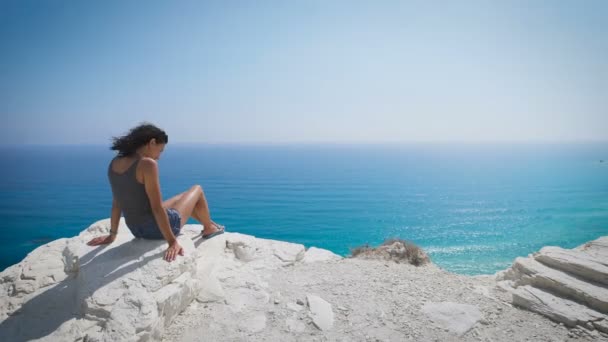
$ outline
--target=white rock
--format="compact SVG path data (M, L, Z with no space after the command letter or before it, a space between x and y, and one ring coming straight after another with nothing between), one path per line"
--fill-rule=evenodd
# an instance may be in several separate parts
M165 327L169 325L174 317L175 317L185 309L197 295L200 291L200 282L192 277L191 273L187 272L178 277L170 284L164 287L155 294L155 297L159 311L160 316L164 318L163 323Z
M307 294L307 298L309 309L310 307L311 316L314 325L321 330L327 331L332 328L334 320L334 315L331 304L319 297L315 295L311 294Z
M593 322L594 327L598 330L604 333L608 334L608 321L607 319L603 319L605 320Z
M245 245L239 245L234 247L234 253L237 258L238 259L242 261L247 262L251 261L255 259L255 249L249 246Z
M608 238L603 237L570 250L563 249L558 247L546 247L526 258L518 257L510 268L496 273L497 288L509 292L511 296L511 301L516 305L544 315L552 319L571 327L578 325L584 326L589 322L607 319L605 315L608 311L608 290L605 285L608 281Z
M225 233L226 245L228 249L236 251L240 245L243 249L237 253L243 252L242 258L252 264L252 267L259 270L268 269L272 269L283 266L287 263L293 263L300 260L304 257L305 249L304 245L280 241L256 238L252 236L235 233ZM234 255L239 259L239 255Z
M539 262L534 258L524 258L520 257L515 260L512 267L503 275L507 280L513 280L513 287L529 285L556 293L585 305L600 312L608 312L608 289L598 284L590 282L557 269L554 269Z
M572 274L578 275L580 278L588 279L601 284L608 285L608 266L604 265L601 260L598 260L588 253L576 250L569 250L557 247L549 246L543 248L537 253L533 254L535 259L550 267L566 271Z
M291 303L292 302L288 303L287 302L286 306L288 309L293 311L298 312L301 310L302 310L302 306L297 304Z
M332 338L309 331L307 313L316 328L350 340L362 340L366 334L346 329L368 322L370 338L396 340L434 338L442 331L423 321L414 323L406 314L420 303L439 295L444 299L446 292L436 293L423 285L417 295L408 295L423 277L431 284L439 274L431 265L419 273L407 265L389 264L390 270L383 268L381 263L350 259L309 267L296 262L315 262L341 259L336 254L312 247L306 251L302 245L257 238L247 235L229 232L207 241L200 240L201 225L186 225L179 239L186 253L170 264L161 259L167 244L162 241L134 240L121 219L118 239L110 246L90 247L84 243L93 237L107 232L110 224L108 219L95 223L75 238L54 241L32 252L20 263L10 267L0 274L0 341L40 340L45 341L159 341L166 326L170 326L165 339L169 341L262 339L288 341L308 338L299 334L308 330L310 339ZM452 303L429 303L422 308L441 328L461 335L477 322L500 326L500 313L492 313L486 322L475 306ZM350 265L359 272L374 266L368 285L385 300L395 293L405 296L399 305L390 302L389 306L360 307L358 280L350 279L339 286L330 287L326 281L339 281L344 274L327 271ZM476 286L453 277L441 276L442 282L463 290L501 297L512 296L513 287L525 288L521 279L511 278L516 271L503 271L506 280L501 282L507 292L495 291L489 279L480 279L482 286ZM342 306L336 306L342 321L334 327L334 312L331 304L314 294L306 295L310 312L304 311L304 297L297 299L302 288L309 292L330 293ZM590 313L584 325L602 338L601 331L608 331L607 319ZM591 251L597 255L604 254L604 242L589 245L579 253ZM519 269L520 275L537 276L536 267ZM538 317L531 323L545 334L547 329ZM603 279L602 266L593 265L597 280ZM531 330L520 332L511 330L511 338L516 339ZM475 296L475 303L488 303L485 297ZM509 318L517 312L509 307L504 313ZM493 301L489 311L501 311ZM387 271L388 277L375 273L378 269ZM397 323L407 334L394 331ZM175 319L188 305L187 314ZM204 304L190 304L193 298ZM524 326L519 319L514 325ZM568 259L567 264L574 265L574 261Z
M471 329L483 316L477 307L473 305L450 302L444 302L436 303L432 302L424 305L421 310L437 325L454 333L461 336Z
M304 331L306 327L304 323L296 318L294 317L290 317L292 318L287 318L285 322L287 327L288 331L295 332L302 332Z
M300 261L304 257L305 249L303 245L299 244L289 243L279 241L267 240L270 241L270 247L273 251L273 254L280 260L284 262L293 262Z
M245 331L251 333L256 333L261 331L265 329L266 325L267 317L263 314L255 314L238 321L238 326L240 330Z
M480 285L476 285L472 287L472 292L483 295L484 296L489 298L493 298L490 293L490 288L486 286Z
M225 292L220 282L214 277L210 277L205 281L200 281L200 290L196 298L197 301L202 303L215 302L220 302L224 300L225 296Z
M117 239L111 245L91 247L85 243L92 238L108 232L110 220L106 219L95 223L77 237L54 241L35 250L19 264L20 268L9 268L9 274L19 269L22 273L14 283L18 287L9 303L20 312L7 318L0 323L0 341L37 339L44 340L73 340L87 335L90 339L131 341L151 339L160 336L166 325L193 300L198 289L196 276L195 250L191 239L180 236L178 240L186 253L170 263L162 259L167 246L164 241L134 239L121 219ZM10 279L13 275L3 273L0 279ZM2 317L6 317L7 312L3 311Z
M194 259L194 246L190 238L178 237L178 241L184 249L185 256L178 256L172 263L162 259L167 246L166 241L156 240L128 239L119 235L116 241L108 247L98 252L93 248L89 251L85 248L79 259L84 261L89 253L96 253L86 264L81 264L77 279L77 297L83 305L83 315L89 319L104 322L104 336L116 340L132 340L136 334L140 338L148 338L160 334L166 325L195 298L198 288L197 271Z
M246 310L249 308L257 306L261 304L265 304L269 302L270 296L267 292L263 291L259 291L246 288L238 288L232 292L230 296L225 299L225 303L235 312L241 312Z
M66 247L68 239L59 239L42 246L29 253L21 263L19 269L13 269L11 273L17 272L20 274L14 274L7 276L14 279L14 286L12 296L21 297L25 295L30 294L41 288L55 284L65 279L68 275L65 270L63 254Z
M608 236L604 236L594 240L586 243L582 245L575 248L575 250L579 250L584 252L592 256L596 260L604 265L608 266Z
M557 297L544 291L525 284L513 290L513 304L547 316L556 321L561 322L570 327L578 325L584 325L588 322L602 320L605 316L585 306L564 298Z
M304 256L301 262L308 263L326 261L338 260L342 259L342 257L328 250L318 248L314 247L311 247L305 251Z

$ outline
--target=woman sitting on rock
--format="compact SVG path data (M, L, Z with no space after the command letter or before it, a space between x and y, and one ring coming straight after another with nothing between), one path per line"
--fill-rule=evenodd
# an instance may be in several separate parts
M160 157L168 140L167 134L162 130L151 124L144 123L130 130L127 135L117 138L113 138L112 150L117 150L118 154L110 163L108 167L108 176L113 195L111 215L111 228L110 235L95 238L87 243L92 246L112 243L116 238L121 212L124 216L126 225L135 237L147 239L165 239L170 244L163 257L168 261L174 260L178 254L183 256L183 250L177 241L176 237L189 218L193 217L203 224L202 239L208 239L224 232L224 227L218 225L211 220L206 198L200 185L194 185L190 189L163 202L160 187L158 165L157 161Z

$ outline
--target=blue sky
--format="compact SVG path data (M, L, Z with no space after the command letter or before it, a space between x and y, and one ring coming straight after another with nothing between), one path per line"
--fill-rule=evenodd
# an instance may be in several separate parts
M172 142L235 143L474 141L607 141L608 133L608 1L220 1L0 1L0 7L0 123L3 128L1 144L108 144L111 136L120 135L141 121L151 121L166 130Z

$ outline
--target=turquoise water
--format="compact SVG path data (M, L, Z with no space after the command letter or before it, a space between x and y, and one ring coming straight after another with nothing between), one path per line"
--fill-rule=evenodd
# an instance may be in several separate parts
M608 233L608 143L598 144L484 144L334 145L188 145L168 144L159 162L161 182L164 199L176 194L195 184L201 184L206 192L213 218L231 231L325 248L346 256L351 248L367 243L375 245L392 236L412 241L428 251L433 261L444 269L463 274L489 274L509 266L515 257L524 256L546 245L555 245L570 248ZM107 164L113 155L107 146L21 146L0 148L0 269L20 261L29 251L53 239L73 236L97 220L110 217L111 194L106 177Z

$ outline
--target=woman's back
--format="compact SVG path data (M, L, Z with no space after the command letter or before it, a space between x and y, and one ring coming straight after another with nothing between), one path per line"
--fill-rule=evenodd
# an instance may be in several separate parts
M153 216L149 200L144 185L137 180L136 174L137 166L141 158L136 155L135 159L132 163L124 172L120 173L116 172L112 167L114 162L120 162L119 158L115 158L109 163L108 170L108 177L111 187L113 195L122 210L127 226L131 226L143 223L150 220Z

